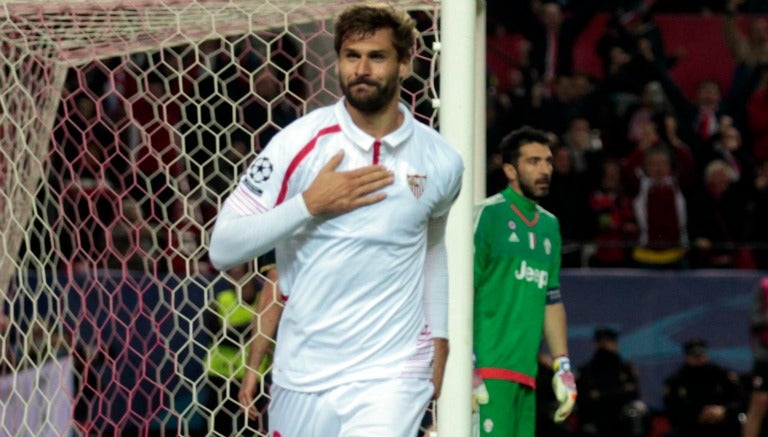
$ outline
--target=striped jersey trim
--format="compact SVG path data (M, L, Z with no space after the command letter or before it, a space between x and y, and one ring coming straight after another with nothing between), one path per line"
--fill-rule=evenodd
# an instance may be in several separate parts
M238 215L243 216L253 215L265 212L267 209L256 195L241 185L238 185L233 191L232 195L227 198L226 204L234 210Z
M536 387L536 383L535 378L525 374L507 369L497 368L480 368L476 371L483 379L495 379L516 382L522 385L535 389Z
M320 130L315 137L312 138L299 152L290 163L286 171L286 173L282 183L280 191L276 201L276 205L280 205L284 201L287 194L288 186L288 181L304 158L313 150L316 145L319 138L325 135L340 132L341 130L341 126L337 124Z

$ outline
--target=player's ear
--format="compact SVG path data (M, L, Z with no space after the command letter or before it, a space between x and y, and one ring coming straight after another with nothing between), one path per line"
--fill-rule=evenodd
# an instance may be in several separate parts
M509 163L503 163L502 168L503 171L508 181L511 182L517 180L517 171L515 167L511 164Z
M400 82L401 82L407 78L411 73L411 63L410 58L406 58L406 59L401 60L399 64L399 76Z

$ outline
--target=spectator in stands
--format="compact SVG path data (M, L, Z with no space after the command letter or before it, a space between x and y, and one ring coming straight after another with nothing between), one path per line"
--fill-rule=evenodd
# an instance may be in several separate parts
M551 91L547 91L544 82L538 81L533 84L531 93L531 120L540 129L554 133L560 136L567 130L569 122L572 118L581 115L581 102L578 89L574 83L573 77L569 75L560 75L553 79L551 86Z
M590 122L585 116L577 115L569 121L568 128L561 138L561 144L570 151L573 163L573 171L583 176L585 180L591 187L596 186L599 181L601 166L604 159L603 152L603 143L601 133L599 129L592 129Z
M676 176L681 187L686 194L697 188L695 185L696 159L689 145L680 137L678 119L672 112L664 112L656 115L653 120L661 144L668 146L672 153L673 159L673 169Z
M711 78L705 78L699 81L696 87L695 97L692 101L687 98L677 82L673 78L666 67L655 59L649 51L644 50L643 55L653 68L654 77L662 86L678 118L679 135L685 143L690 146L695 156L698 156L705 143L720 130L719 119L724 112L722 91L719 83Z
M627 189L629 193L635 195L639 188L639 179L638 175L642 174L645 158L651 149L657 148L666 150L670 157L671 171L684 193L692 187L695 164L695 160L689 147L677 137L675 118L670 114L658 114L651 121L638 120L640 127L638 140L632 149L621 161L627 183ZM673 143L668 143L663 139L668 137Z
M742 0L726 0L723 17L723 26L725 38L731 53L738 66L742 66L748 68L753 68L760 64L768 63L768 21L763 17L756 16L750 19L748 25L748 30L746 33L742 31L737 21L739 7L746 1Z
M639 236L637 244L632 253L633 260L641 267L656 268L683 268L687 266L686 253L688 244L687 225L686 200L672 169L670 152L665 147L658 147L649 148L645 154L642 170L637 172L639 183L639 189L633 201L635 218L638 224Z
M510 32L504 23L489 19L489 33L486 40L486 63L490 81L489 85L493 87L500 93L510 93L519 86L521 71L530 66L531 43L523 37L522 32Z
M650 81L644 86L638 102L627 110L626 125L627 135L627 139L630 144L635 144L640 140L647 123L656 121L658 114L671 113L671 106L659 82L657 81Z
M754 292L750 312L751 347L753 364L751 375L751 386L749 396L749 402L744 425L742 431L742 437L757 437L763 435L764 422L768 411L768 275L760 278Z
M602 165L603 170L600 186L590 194L589 204L593 214L595 233L594 242L596 246L594 253L589 261L590 266L599 267L630 267L630 248L637 239L637 226L635 222L631 196L625 191L620 163L614 159L608 159Z
M752 160L744 146L744 142L741 133L734 123L734 119L727 115L720 116L720 132L716 133L705 145L696 161L697 167L697 175L703 178L703 171L710 162L714 160L721 160L729 166L734 174L735 182L743 188L750 183L748 178L742 178L742 175L751 175L753 172L753 168Z
M752 142L751 153L751 159L759 161L768 160L768 68L764 65L762 65L755 70L757 84L755 88L749 96L746 104L747 121Z
M633 46L633 50L640 52L647 49L654 57L662 62L667 68L671 68L677 61L677 56L670 55L666 53L665 43L662 32L657 24L654 16L655 12L654 7L658 0L637 0L639 1L629 2L629 7L620 4L615 11L619 22L623 30L635 44Z
M739 255L742 248L744 232L744 214L747 209L747 199L742 190L738 189L736 173L726 162L718 159L710 162L704 171L704 190L695 192L689 199L689 233L691 241L691 250L688 257L693 268L739 268Z
M599 86L606 102L605 119L602 126L604 135L607 139L605 149L607 154L616 157L624 157L632 147L632 143L627 140L627 120L632 114L632 109L636 107L642 84L648 80L641 69L635 67L636 59L630 50L617 42L601 39L597 44L600 51L600 42L607 46L601 50L606 53L602 54L605 73Z
M744 410L743 394L736 373L711 361L708 354L706 340L695 338L687 341L683 344L684 363L664 380L663 392L664 410L670 422L672 437L738 437L740 433L740 423L738 417Z
M612 437L616 436L637 437L647 436L650 429L650 416L648 408L640 399L639 376L633 364L623 359L619 351L618 332L610 327L599 327L594 332L593 338L594 352L591 358L576 371L576 384L582 394L577 400L580 435L584 437Z
M687 97L677 82L670 73L669 67L652 49L648 44L640 44L638 53L644 62L651 79L660 83L676 114L679 124L680 136L691 148L696 155L703 144L719 131L718 119L725 111L721 87L717 80L710 78L701 79L697 84L695 96L692 100Z
M546 94L550 91L555 80L562 76L570 76L573 72L573 49L577 39L597 10L597 2L582 0L575 0L570 2L566 12L560 2L552 0L544 0L530 3L532 10L536 18L527 30L525 36L532 46L530 56L531 65L543 83Z
M538 203L544 208L560 219L560 229L562 237L562 267L581 267L581 249L583 242L592 237L593 233L591 215L588 202L590 187L589 181L585 174L579 173L574 169L573 155L570 149L562 144L553 148L552 152L553 160L553 168L548 195L542 198Z

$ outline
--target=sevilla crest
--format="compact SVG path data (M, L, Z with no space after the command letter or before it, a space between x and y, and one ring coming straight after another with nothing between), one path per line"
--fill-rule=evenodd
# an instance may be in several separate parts
M407 177L407 181L410 189L413 195L419 200L425 189L427 179L427 175L420 175L416 174L410 175L410 173Z

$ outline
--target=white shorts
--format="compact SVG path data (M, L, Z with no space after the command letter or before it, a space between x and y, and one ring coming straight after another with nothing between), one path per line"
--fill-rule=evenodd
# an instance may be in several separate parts
M350 383L321 392L299 392L285 389L273 384L271 388L271 402L269 408L269 429L271 437L412 437L417 435L421 423L434 391L431 381L426 379L385 379Z

